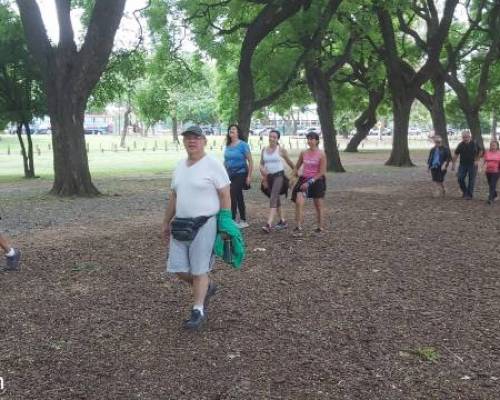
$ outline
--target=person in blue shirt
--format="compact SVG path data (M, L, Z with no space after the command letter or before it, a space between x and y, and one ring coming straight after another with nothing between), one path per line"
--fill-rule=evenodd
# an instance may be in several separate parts
M430 151L427 164L432 177L432 181L436 184L438 192L434 194L437 197L441 196L444 197L446 193L444 185L444 180L447 170L449 164L451 160L451 154L449 148L443 145L441 136L437 135L433 139L434 143L434 147Z
M243 140L243 134L238 125L234 124L228 127L226 142L226 146L224 154L224 164L228 173L231 183L230 187L232 216L235 221L239 210L240 228L245 228L249 226L246 217L246 211L243 193L243 189L249 189L253 170L253 161L248 143Z

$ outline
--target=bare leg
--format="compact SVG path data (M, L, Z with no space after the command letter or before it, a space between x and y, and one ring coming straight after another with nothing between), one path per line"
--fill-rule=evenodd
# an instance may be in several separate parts
M267 222L270 227L272 226L274 219L277 213L277 208L270 208L269 216Z
M305 201L303 193L299 192L296 196L296 214L295 216L297 227L301 228L303 224L304 218L304 211L303 213L304 205L304 201Z
M285 221L285 217L283 208L282 207L278 207L277 211L280 221L281 223L281 221Z
M323 203L324 203L322 198L313 199L313 200L316 211L317 221L317 228L323 230L324 228L324 222L323 224L324 216L324 210Z
M192 277L193 287L194 305L203 306L206 296L209 284L209 278L207 273L202 275L193 275Z
M4 251L6 254L11 248L11 247L9 243L6 238L2 235L0 233L0 246Z

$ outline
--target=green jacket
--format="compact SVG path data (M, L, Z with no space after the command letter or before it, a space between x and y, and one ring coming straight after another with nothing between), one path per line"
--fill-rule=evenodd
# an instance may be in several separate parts
M231 210L227 209L221 209L217 215L217 225L218 231L214 246L214 253L219 257L223 258L225 262L229 263L234 269L240 269L242 265L245 254L245 244L239 227L232 218ZM224 241L223 236L228 236L231 241L231 255L224 254Z

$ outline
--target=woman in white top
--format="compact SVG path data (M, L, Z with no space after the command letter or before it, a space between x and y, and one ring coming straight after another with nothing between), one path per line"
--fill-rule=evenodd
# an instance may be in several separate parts
M269 134L269 146L262 149L260 164L260 170L262 177L262 186L269 193L270 201L270 209L268 219L266 225L262 227L263 232L270 233L273 228L273 220L278 213L280 219L275 228L279 229L283 229L288 226L284 217L280 202L280 198L285 180L284 166L282 160L283 158L292 170L295 166L290 159L286 150L279 146L280 131L275 130L271 130Z

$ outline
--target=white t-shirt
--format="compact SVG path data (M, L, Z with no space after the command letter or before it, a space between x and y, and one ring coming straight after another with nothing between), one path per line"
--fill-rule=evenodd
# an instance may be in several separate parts
M209 216L216 215L220 209L220 200L217 190L226 187L231 183L225 168L221 162L209 155L205 155L204 157L191 166L187 166L187 160L180 161L174 170L171 187L176 193L176 216L182 218L193 218L201 216Z

